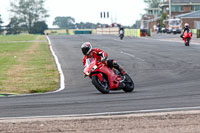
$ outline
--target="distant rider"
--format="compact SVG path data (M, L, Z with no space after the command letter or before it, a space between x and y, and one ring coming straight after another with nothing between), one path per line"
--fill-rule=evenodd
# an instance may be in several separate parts
M119 32L120 35L124 35L124 28L122 27L120 27Z
M92 48L92 46L90 42L86 42L82 44L81 49L84 56L83 55L83 60L82 60L84 67L86 63L86 59L90 58L94 58L98 60L96 61L100 61L104 63L110 68L114 68L117 69L123 76L125 73L125 71L119 66L115 60L107 60L108 56L108 54L102 50L98 48Z
M119 32L119 36L121 40L124 38L124 28L122 27L120 27Z
M184 25L182 34L179 36L182 38L184 38L184 32L188 31L186 32L189 33L190 32L190 28L188 23L184 23L186 24ZM192 36L192 31L191 34Z

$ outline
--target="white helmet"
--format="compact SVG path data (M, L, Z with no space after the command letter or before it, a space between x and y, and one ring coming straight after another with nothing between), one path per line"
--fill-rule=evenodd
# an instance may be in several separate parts
M189 26L188 22L187 24L186 22L184 26L188 28Z
M86 42L84 43L83 43L81 47L82 51L82 52L84 55L88 55L91 51L92 50L92 46L90 42Z

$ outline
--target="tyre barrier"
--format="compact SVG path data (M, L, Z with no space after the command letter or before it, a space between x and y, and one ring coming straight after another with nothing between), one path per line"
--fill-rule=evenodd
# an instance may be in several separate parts
M149 29L140 29L140 36L143 37L147 36L151 36L151 30Z

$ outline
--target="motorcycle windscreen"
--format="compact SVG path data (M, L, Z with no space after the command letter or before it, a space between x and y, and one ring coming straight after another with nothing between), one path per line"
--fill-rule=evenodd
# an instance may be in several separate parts
M90 71L96 63L97 62L93 59L95 58L89 58L87 59L86 60L86 65L85 63L84 73L90 72Z
M92 62L94 59L95 58L90 58L86 59L86 62L85 67L89 67Z

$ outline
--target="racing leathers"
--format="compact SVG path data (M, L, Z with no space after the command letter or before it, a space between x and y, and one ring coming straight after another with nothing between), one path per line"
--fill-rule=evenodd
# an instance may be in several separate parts
M84 55L82 60L84 67L86 63L86 59L90 58L94 58L97 59L98 63L100 61L105 63L108 67L112 69L114 67L116 69L123 75L125 74L125 71L118 65L116 61L112 60L107 60L108 56L108 54L102 50L98 48L93 48L89 54L88 55Z
M184 27L183 30L182 34L179 36L182 38L184 38L184 32L188 31L186 32L189 33L190 31L189 27ZM192 37L192 33L191 31L191 35Z

